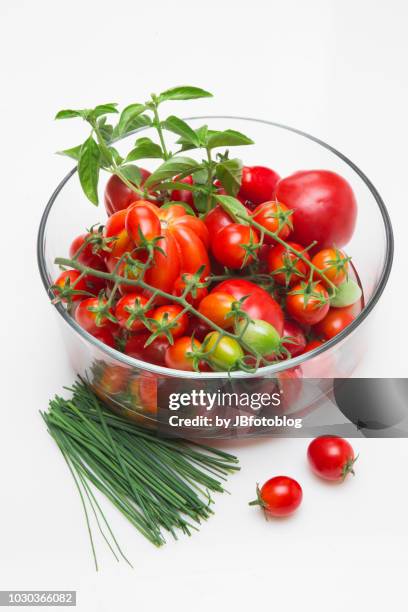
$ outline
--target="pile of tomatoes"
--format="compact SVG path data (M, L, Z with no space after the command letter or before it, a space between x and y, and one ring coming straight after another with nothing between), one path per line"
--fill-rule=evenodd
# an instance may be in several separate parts
M342 331L362 309L363 302L354 267L343 249L353 234L357 212L355 197L347 181L333 172L321 170L297 172L282 180L274 170L262 166L244 167L240 189L236 197L248 213L248 220L234 215L220 202L204 215L195 210L191 176L178 179L187 189L174 189L167 200L139 196L115 175L109 179L105 193L105 206L109 216L103 229L95 229L74 239L70 249L73 268L64 270L56 280L54 288L57 298L69 303L72 314L79 325L102 342L131 356L157 365L184 370L228 370L256 366L299 355L313 349ZM225 195L224 188L215 180L214 187L219 195ZM144 181L150 172L141 170Z

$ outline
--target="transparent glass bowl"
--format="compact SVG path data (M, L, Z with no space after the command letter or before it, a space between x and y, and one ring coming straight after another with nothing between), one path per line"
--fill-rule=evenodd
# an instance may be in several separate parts
M333 377L344 378L350 376L364 353L364 333L371 318L370 314L381 295L389 277L393 254L393 240L391 224L385 205L374 186L356 165L335 149L314 137L287 126L255 119L223 116L188 118L193 128L206 123L212 129L233 129L245 133L255 141L255 145L232 148L232 154L242 159L246 165L264 165L273 168L283 177L295 171L320 168L335 171L349 181L355 193L358 205L357 227L351 241L345 248L352 257L364 293L365 307L349 326L334 338L309 353L260 369L256 375L272 382L287 377L326 379L325 393L330 392ZM97 393L115 409L129 418L155 427L157 419L157 407L155 403L155 390L160 382L172 379L196 381L199 385L208 384L213 388L227 378L238 379L250 378L255 375L238 371L230 374L221 372L200 373L179 371L153 365L127 356L105 345L82 329L60 303L55 305L74 371L91 381ZM45 208L38 233L38 261L40 273L47 293L51 295L50 288L59 271L53 260L58 256L66 256L73 238L97 222L104 223L106 215L102 202L97 210L82 195L75 167L59 184ZM298 399L297 410L306 411L312 402L306 394ZM128 149L135 136L130 136L116 144L119 151ZM101 175L100 194L103 202L103 189L109 176ZM151 170L158 164L147 159L142 165ZM155 137L150 128L141 130L144 135ZM213 435L222 436L219 431ZM210 435L203 430L202 435Z

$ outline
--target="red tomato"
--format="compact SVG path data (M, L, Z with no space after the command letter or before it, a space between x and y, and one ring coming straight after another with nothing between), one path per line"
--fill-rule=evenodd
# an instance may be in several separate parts
M257 488L257 500L250 502L250 505L260 505L268 516L281 517L288 516L294 513L301 503L303 495L301 487L297 481L289 477L283 476L277 476L270 479L263 485L261 489Z
M313 350L318 347L322 346L324 343L324 341L316 339L308 342L304 348L304 349L302 352L303 354Z
M238 193L238 197L256 204L260 204L275 199L275 189L280 177L275 171L269 168L261 166L243 166L241 185Z
M213 209L209 211L205 218L205 224L207 228L210 238L212 243L220 230L229 225L233 223L233 219L225 212L221 206L217 205Z
M345 309L339 308L331 308L326 315L314 328L315 332L319 335L321 335L327 340L331 339L348 326L355 318L352 314Z
M105 200L105 207L109 216L118 211L126 208L135 201L143 199L142 197L130 189L120 178L113 174L108 181L105 190L104 198ZM141 177L142 179L141 184L143 184L152 173L140 167Z
M225 227L217 234L217 238L212 243L212 250L215 258L223 265L229 268L236 269L241 269L253 261L253 255L256 251L259 240L258 236L255 230L248 226L234 223Z
M353 469L356 458L353 449L349 442L342 438L335 436L326 435L314 439L309 445L307 453L308 462L313 472L321 478L332 481L343 481L349 473L355 474Z
M106 298L87 298L79 303L79 304L75 311L75 319L80 326L91 334L97 331L101 328L107 327L110 329L116 325L101 311L106 306L107 302Z
M272 296L259 286L249 281L237 279L231 279L222 282L213 289L211 293L221 291L232 295L236 301L246 297L242 304L241 308L254 320L263 320L274 326L280 336L282 336L284 321L282 309Z
M141 205L142 200L135 206L131 206L128 208L125 220L125 227L128 234L131 239L138 246L146 242L152 242L154 238L156 238L161 235L161 226L159 218L150 207Z
M157 365L164 366L165 362L164 360L165 352L169 345L169 341L163 337L156 337L146 348L145 345L151 334L148 332L143 332L130 337L127 341L124 350L125 354L126 354L133 358L155 364Z
M148 301L146 297L137 293L129 293L125 295L117 302L115 310L115 316L118 320L118 324L123 328L132 331L137 331L145 328L142 316L150 317L153 309L145 313L144 307Z
M308 276L309 268L306 263L291 251L282 245L278 244L271 249L267 255L267 261L268 271L272 274L275 281L281 285L290 286L298 282ZM309 261L311 257L304 250L302 246L293 242L286 243L300 253L301 251Z
M280 180L276 187L276 198L290 209L294 211L293 216L294 229L292 238L296 242L309 246L313 241L317 241L316 250L334 245L338 248L344 246L351 238L354 231L357 214L357 206L353 190L347 181L336 173L325 170L298 171L286 178Z
M181 271L180 266L180 257L176 242L172 235L167 233L156 244L157 248L155 249L151 267L146 271L145 280L148 284L152 286L168 293L172 293L173 286L175 281L179 276Z
M290 357L295 357L303 353L305 349L307 343L305 335L302 329L298 324L293 321L285 320L283 334L282 343L292 356ZM290 341L285 341L285 337L289 337Z
M287 296L286 301L287 310L291 317L301 324L314 325L323 319L329 310L329 299L328 294L324 286L317 282L312 283L300 283L294 286Z
M168 329L168 331L174 339L181 336L186 332L189 324L189 320L187 311L180 315L183 310L182 306L176 304L172 304L159 307L155 309L151 316L154 320L163 325L166 323L172 324ZM155 329L154 324L152 329ZM159 335L161 336L165 334L164 333Z
M187 204L194 209L194 201L193 192L183 189L176 189L171 192L171 199L174 201L178 201L183 202ZM190 175L180 180L177 176L174 179L175 182L183 183L189 185L193 185L194 181L191 175Z
M235 319L231 310L232 305L237 300L231 295L221 291L217 291L208 295L200 302L198 310L204 316L223 329L229 329L233 327Z
M97 245L89 243L89 242L83 247L84 242L92 235L88 232L87 234L83 234L76 237L71 244L69 251L69 255L71 259L75 256L77 252L81 249L81 250L77 258L77 261L82 264L93 268L99 269L98 264L102 259L100 249L99 251Z
M111 330L105 327L101 327L103 328L99 328L92 333L93 336L108 346L112 348L115 348L115 338Z
M284 240L288 237L292 229L291 212L285 205L275 201L269 201L261 204L256 207L253 212L253 220L260 224L267 230L276 234ZM267 244L273 244L274 242L273 238L265 234L264 237L264 242Z
M117 239L109 243L111 251L106 257L109 259L113 260L121 257L125 252L134 250L135 246L133 242L130 238L125 227L125 222L127 214L127 210L120 210L112 214L107 221L104 232L105 236L109 238L117 237L115 238Z
M75 294L70 297L73 302L83 300L85 294L89 291L83 276L79 281L81 274L78 270L65 270L56 279L54 284L55 286L53 290L56 295L64 295L64 289L67 289L82 292L84 294ZM67 302L67 297L61 297L61 301Z
M165 360L167 367L180 370L194 371L193 358L190 354L193 350L193 346L195 350L200 350L201 346L200 342L194 338L188 336L184 336L177 339L174 343L167 348L165 355Z
M196 287L189 291L185 297L186 301L196 307L201 301L208 293L208 289L205 287ZM180 296L185 292L188 280L192 278L192 274L183 274L175 281L173 291L173 295Z
M339 285L344 282L347 278L349 267L348 259L344 253L334 248L326 248L315 254L312 259L312 263L320 270L324 273L326 278L334 284ZM315 273L315 279L320 281L327 286L329 284L317 273Z
M100 390L103 394L114 395L123 391L127 382L129 371L125 367L117 365L104 364L105 366L97 383Z

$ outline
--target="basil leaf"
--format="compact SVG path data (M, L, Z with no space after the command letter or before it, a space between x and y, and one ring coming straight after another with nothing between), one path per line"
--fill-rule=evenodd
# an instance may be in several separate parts
M203 187L199 185L193 184L192 185L177 181L170 181L166 182L160 182L160 188L164 190L184 190L193 192L198 191L203 191Z
M127 106L122 112L118 124L118 133L121 134L127 131L129 126L136 117L143 113L146 108L143 104L136 103Z
M91 112L93 118L96 119L101 116L107 114L118 113L117 107L117 103L108 103L106 104L102 104L95 107Z
M138 166L131 164L127 164L129 165L124 165L120 167L120 170L123 175L130 181L136 185L139 186L141 182L141 174L140 170Z
M194 145L195 146L199 146L199 141L198 137L196 133L186 122L175 116L169 116L162 124L163 127L168 130L183 137L184 140Z
M78 172L81 185L85 194L93 204L98 205L98 190L97 192L100 164L100 149L91 135L82 145L78 165Z
M145 182L145 186L148 187L153 185L165 179L171 178L177 175L181 175L180 178L189 175L200 167L199 162L187 157L177 156L167 160L157 168Z
M80 154L82 146L83 145L78 145L78 146L68 149L56 152L59 155L67 156L73 159L78 161Z
M150 126L152 122L149 116L144 114L134 116L127 121L126 126L119 126L119 124L116 125L113 131L113 138L124 137L132 133L136 130L140 128Z
M208 97L212 97L212 94L200 88L189 86L179 86L167 90L158 95L158 101L161 102L169 100L187 100Z
M111 142L112 138L113 130L113 126L107 123L106 122L107 119L105 115L98 120L98 128L104 141L107 143Z
M209 205L209 201L208 194L204 192L195 192L193 196L194 202L194 204L196 208L200 213L206 213Z
M238 159L228 159L217 164L216 169L216 176L229 196L236 196L240 188L242 176L242 162Z
M208 126L204 125L196 130L194 130L198 144L193 144L193 141L187 137L181 136L176 142L181 145L181 150L184 151L193 149L199 146L205 147L207 143Z
M249 218L248 210L239 200L231 196L227 195L228 196L222 195L214 194L215 199L218 201L221 206L237 223L246 224L245 217Z
M223 131L209 131L208 133L207 146L212 149L212 148L228 146L236 146L254 144L252 140L243 134L234 130L227 130Z
M88 110L76 110L66 109L58 112L55 117L56 120L63 119L73 118L78 117L84 117L85 112L91 112Z
M109 149L112 155L113 160L115 161L116 165L120 166L121 165L123 161L123 157L121 156L117 150L117 149L112 146L110 146Z
M148 138L142 138L138 140L137 139L135 148L130 151L126 158L127 162L145 158L163 158L163 153L161 147Z

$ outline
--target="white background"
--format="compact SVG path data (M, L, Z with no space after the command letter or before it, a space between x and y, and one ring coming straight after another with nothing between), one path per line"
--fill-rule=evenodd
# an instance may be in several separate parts
M0 589L78 589L78 611L175 610L248 609L336 611L364 609L406 610L408 443L404 440L354 440L359 456L356 477L341 486L328 486L314 479L305 465L306 440L256 441L233 448L241 459L242 473L230 479L231 496L217 497L216 514L197 534L156 551L111 509L109 513L114 529L136 568L132 571L100 552L102 571L94 573L80 505L66 469L38 415L51 396L73 380L54 315L40 283L35 260L35 238L41 212L53 188L72 164L52 154L55 150L76 144L82 134L80 123L55 124L52 117L59 108L90 106L104 101L137 102L148 93L186 82L217 93L214 101L193 101L190 112L242 114L287 123L323 138L354 160L369 175L387 203L395 227L396 257L391 281L376 310L376 322L363 366L364 374L407 375L406 276L407 175L408 41L406 31L408 12L404 1L347 0L196 2L77 1L64 2L14 0L0 5L1 100L1 248L2 252L1 349L2 396L0 418ZM291 520L265 523L261 513L247 505L256 484L279 472L297 477L304 487L304 504Z

